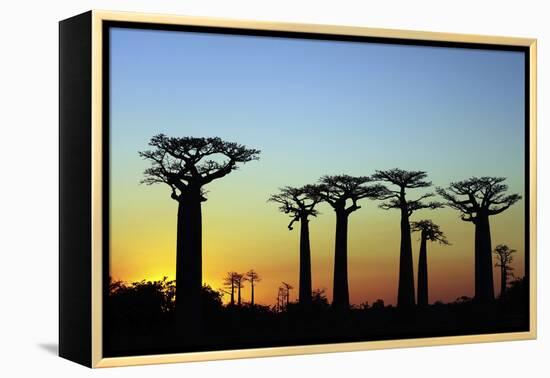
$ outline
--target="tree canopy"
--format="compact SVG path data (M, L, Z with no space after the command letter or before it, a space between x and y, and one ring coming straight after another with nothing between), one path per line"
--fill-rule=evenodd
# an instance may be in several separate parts
M414 232L422 232L427 241L438 242L445 245L450 245L446 237L438 225L434 223L430 220L422 220L416 221L411 223L411 230Z
M157 183L164 183L172 187L172 198L179 200L189 186L201 187L228 174L238 168L238 163L244 163L259 159L260 150L250 149L243 145L237 143L224 141L217 137L200 138L192 137L169 137L163 134L159 134L152 137L148 145L154 149L138 152L141 157L151 162L152 166L145 170L142 182L149 185ZM202 200L206 200L203 195Z
M499 267L503 268L508 271L512 270L513 268L509 266L513 260L513 254L517 252L515 249L512 249L506 245L502 244L498 244L493 252L497 258L497 262L495 263L495 267Z
M462 221L474 222L481 213L487 216L500 214L521 199L520 194L505 194L509 187L504 183L505 177L473 177L466 180L451 183L449 187L445 189L438 187L436 189L437 193L447 201L447 206L460 211Z
M299 188L287 186L279 189L279 193L273 195L267 200L279 204L279 210L286 214L290 214L291 221L288 226L289 230L293 230L293 223L300 220L300 217L317 216L318 212L314 207L322 200L319 196L315 194L310 185L299 187Z
M332 176L324 176L319 180L319 184L309 186L308 192L326 202L336 210L342 210L348 214L361 208L357 203L360 199L367 198L376 199L387 193L387 189L382 185L378 184L370 185L366 185L374 180L367 176L334 175ZM351 201L351 205L347 206L348 200Z
M408 171L397 168L387 170L377 170L372 178L377 181L382 181L390 183L399 187L399 190L393 190L386 188L385 193L379 198L385 200L380 206L384 210L395 209L399 209L406 210L409 216L415 211L422 209L435 209L443 206L440 202L424 200L434 197L434 193L426 193L413 200L406 198L406 189L424 188L432 185L431 181L426 181L427 173L423 171Z

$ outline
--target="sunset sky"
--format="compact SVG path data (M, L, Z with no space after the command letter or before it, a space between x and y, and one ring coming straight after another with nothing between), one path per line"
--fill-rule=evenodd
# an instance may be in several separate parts
M256 288L256 303L274 304L281 280L295 285L290 300L297 298L299 258L299 226L289 232L287 216L279 212L276 205L265 201L282 186L315 183L320 176L328 174L370 175L377 169L425 170L436 187L474 176L506 176L511 192L524 196L524 53L451 48L392 45L126 29L115 28L111 30L111 77L110 275L115 279L131 281L175 276L177 203L170 198L170 188L164 185L147 186L139 183L149 163L138 156L154 134L200 137L216 136L262 150L260 160L251 162L208 186L208 201L203 204L203 281L216 289L221 287L225 272L255 269L263 279ZM381 298L388 304L396 304L399 254L399 212L381 210L378 201L362 200L362 208L350 216L348 244L350 302L356 304ZM428 245L428 262L430 301L451 301L462 295L473 296L473 264L474 225L460 220L458 211L447 209L417 211L410 220L431 219L446 233L452 246ZM310 221L313 288L325 288L330 300L332 291L335 214L327 204L319 205L320 215ZM502 243L518 250L513 265L516 276L524 275L524 199L505 212L491 218L493 247ZM413 234L413 250L416 275L419 242L417 234ZM411 199L433 189L408 191ZM246 302L251 294L247 286L242 293ZM495 269L495 288L498 294L499 275Z

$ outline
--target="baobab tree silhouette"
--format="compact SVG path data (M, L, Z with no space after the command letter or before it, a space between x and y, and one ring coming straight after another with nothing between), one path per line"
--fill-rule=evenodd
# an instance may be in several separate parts
M299 297L299 304L303 306L310 306L312 296L311 269L311 254L309 232L309 216L318 216L318 212L314 207L321 201L320 197L315 195L309 186L305 186L297 188L287 186L280 189L279 193L271 196L268 201L274 202L280 205L279 210L284 213L290 215L291 220L288 226L288 230L293 230L293 226L294 222L300 222L300 252Z
M414 272L412 253L411 231L409 219L413 212L422 209L434 209L442 207L442 204L438 202L425 202L425 200L435 195L432 193L427 193L414 200L406 199L406 189L424 188L431 186L431 182L426 181L427 173L423 171L407 171L397 168L387 170L377 170L372 178L378 181L383 181L397 186L399 190L394 190L386 189L386 193L381 198L388 201L383 203L379 206L385 210L394 209L399 209L401 216L401 222L400 226L401 232L399 269L398 298L398 307L403 308L409 308L415 305Z
M427 251L427 241L438 242L444 245L448 245L450 244L438 225L429 220L422 220L411 223L411 230L414 232L421 232L418 271L417 304L419 307L423 307L427 306L429 302L428 289Z
M468 222L472 222L475 226L475 301L483 303L494 301L494 294L492 253L489 217L503 212L522 198L519 194L505 194L508 188L503 177L473 177L466 180L451 183L447 189L437 188L437 193L446 200L448 206L461 212L461 220Z
M332 307L337 310L345 310L349 309L349 292L348 281L347 248L348 218L351 213L361 208L358 204L358 201L365 198L378 199L381 195L386 194L387 190L384 186L376 184L374 185L365 185L373 180L366 176L334 175L336 176L324 176L319 180L319 184L309 186L308 189L312 196L326 202L334 209L336 216L335 252L334 275L333 298Z
M513 269L510 265L513 260L513 254L517 251L503 244L498 244L493 252L497 260L495 267L500 267L501 281L500 298L502 299L506 294L507 285L508 277L514 275L511 273Z
M230 297L230 305L233 306L235 305L235 291L237 282L237 278L238 274L237 272L232 271L227 273L223 281L225 288L229 289Z
M252 269L245 274L245 280L249 282L251 286L251 303L250 301L251 306L255 306L255 287L257 283L261 281L261 277L260 276L257 272Z
M196 331L200 326L202 319L201 313L202 267L202 220L201 203L206 201L204 186L227 175L237 168L238 163L245 163L259 158L260 150L250 149L240 144L224 141L217 137L205 138L183 137L169 137L163 134L159 134L152 137L148 145L154 149L139 152L140 156L151 163L151 167L145 170L142 182L148 185L160 183L168 185L171 189L171 198L178 203L177 222L176 271L176 316L179 329Z
M242 301L241 290L244 286L243 281L244 283L245 278L244 274L236 273L234 277L235 283L235 287L237 290L237 305L240 306L242 305Z

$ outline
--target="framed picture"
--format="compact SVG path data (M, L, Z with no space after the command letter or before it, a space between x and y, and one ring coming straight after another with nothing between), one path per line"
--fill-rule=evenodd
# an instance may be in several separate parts
M536 133L536 41L532 39L449 34L336 26L274 23L93 11L60 22L60 356L87 366L96 367L524 339L536 338Z

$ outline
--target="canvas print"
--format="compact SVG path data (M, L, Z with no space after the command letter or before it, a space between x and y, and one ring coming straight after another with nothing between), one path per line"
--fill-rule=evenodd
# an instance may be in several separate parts
M499 333L529 330L528 275L528 152L526 114L526 53L519 49L492 46L442 45L386 40L360 40L284 35L256 35L252 32L147 28L114 24L107 33L108 149L108 220L105 276L103 349L105 357Z

